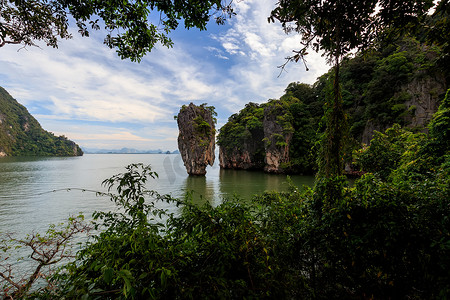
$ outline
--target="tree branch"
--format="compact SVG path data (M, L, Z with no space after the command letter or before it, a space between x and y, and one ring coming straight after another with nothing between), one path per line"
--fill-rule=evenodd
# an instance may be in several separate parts
M286 60L285 63L276 67L281 69L279 75L276 77L280 77L283 71L285 71L287 64L293 61L296 62L301 59L303 61L306 71L309 71L309 69L306 63L305 54L306 56L304 49L298 51L294 50L292 51L297 54L294 54L296 55L286 57L285 60Z
M65 259L73 258L72 252L69 244L77 234L90 231L93 225L84 223L82 215L78 217L69 219L69 224L58 231L56 226L52 225L45 235L33 234L25 239L17 239L12 237L11 234L4 234L8 238L0 240L5 244L2 248L5 252L9 249L20 247L26 247L32 250L32 254L27 256L37 263L32 274L28 276L25 273L19 280L15 280L13 274L12 265L0 262L0 266L5 270L0 273L0 277L5 279L9 285L4 291L3 297L18 298L25 296L39 277L45 278L51 275L52 269L50 266L58 263ZM42 268L49 266L47 273L43 273ZM11 288L13 292L8 292Z

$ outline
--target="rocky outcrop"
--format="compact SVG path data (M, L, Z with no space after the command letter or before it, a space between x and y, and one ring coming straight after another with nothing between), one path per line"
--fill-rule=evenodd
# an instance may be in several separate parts
M438 101L443 98L441 97L446 91L445 77L442 75L430 76L420 78L416 78L404 87L403 89L409 93L411 97L405 104L407 110L411 112L406 121L408 127L425 127L432 118L433 114L437 111L438 105Z
M258 170L264 168L264 157L260 150L262 145L262 136L260 139L250 140L242 145L242 147L229 150L227 150L223 147L219 147L219 164L221 168L226 169Z
M292 115L287 104L279 100L271 100L269 103L261 105L250 103L242 110L238 114L231 116L228 122L221 128L218 140L220 148L219 155L220 167L228 169L263 170L269 173L282 173L287 172L290 165L290 147L294 131L292 123Z
M361 139L361 143L364 144L368 145L373 137L374 131L384 132L388 127L389 129L389 125L384 124L384 126L378 123L376 123L372 120L368 120L364 128Z
M263 108L258 104L250 102L237 114L232 115L226 124L222 127L218 136L218 143L220 147L219 154L219 159L220 167L224 169L262 170L264 167L264 141L263 143L264 134L262 122L263 120Z
M215 120L213 116L215 113L213 107L208 107L204 104L197 106L191 103L187 106L183 105L177 117L176 117L179 129L178 144L178 148L187 171L188 175L206 175L206 165L213 165L215 158Z
M73 156L82 156L84 154L82 150L75 142L68 140L67 143L71 149L72 150L71 152Z
M396 122L404 124L404 126L412 128L421 128L426 132L426 127L432 118L433 114L437 111L439 101L445 93L446 89L446 82L443 74L424 74L421 76L416 75L412 81L401 87L400 91L395 94L393 98L399 97L400 94L406 95L407 100L403 103L404 107L404 112ZM371 119L367 121L366 125L363 132L361 142L364 144L369 144L375 130L381 132L383 132L394 124L380 124Z
M278 119L286 113L282 107L276 105L274 106L267 106L264 110L264 119L263 123L265 147L265 162L264 171L271 173L283 173L286 166L290 161L289 152L290 143L292 138L293 132L292 128L290 124L284 124Z

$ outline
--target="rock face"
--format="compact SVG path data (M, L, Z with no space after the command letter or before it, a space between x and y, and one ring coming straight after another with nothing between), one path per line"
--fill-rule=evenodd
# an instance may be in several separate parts
M264 142L263 119L264 109L258 104L250 102L237 114L230 116L227 123L221 128L218 138L218 143L220 147L219 156L220 167L225 169L260 170L264 169L264 159L265 155L264 148Z
M401 87L401 90L394 95L394 97L402 93L407 95L407 99L403 104L405 108L405 112L397 122L402 123L407 127L414 128L422 128L426 131L426 126L432 118L433 114L437 111L439 101L446 90L447 86L443 74L425 74L422 76L417 76L410 82ZM383 132L388 128L392 126L392 124L380 124L368 119L362 135L362 144L369 144L375 130L378 131Z
M384 132L389 126L388 124L384 124L383 127L381 124L373 122L373 120L368 120L364 128L361 139L361 143L364 144L368 145L373 137L374 131Z
M279 115L284 115L285 113L281 107L273 106L269 106L264 109L264 122L263 122L265 146L265 162L264 171L271 173L283 173L284 166L289 163L290 159L289 154L289 149L293 133L289 130L290 126L288 128L284 128L277 119Z
M411 118L407 120L408 127L423 127L427 125L432 118L433 114L437 111L438 105L438 101L443 98L439 96L444 94L446 90L445 78L441 73L433 77L429 76L424 78L416 78L404 87L404 90L408 91L411 96L410 100L406 101L405 104L408 110L411 111Z
M291 122L291 115L286 106L282 104L279 100L272 100L268 105L259 105L254 103L250 103L238 114L231 116L227 124L222 127L219 136L218 143L220 147L219 155L220 167L226 169L263 170L269 173L284 173L290 161L290 155L289 151L293 133L293 128Z
M226 169L261 170L264 168L264 160L265 156L264 149L264 135L262 119L263 117L263 109L260 109L258 104L253 103L249 103L239 115L234 115L234 118L238 118L239 125L235 126L233 121L229 122L222 127L218 143L220 145L219 156L220 167ZM259 115L250 114L250 112L259 111ZM232 121L233 115L230 119Z
M209 107L204 104L197 106L191 103L187 106L183 105L177 117L177 121L179 130L178 143L178 147L188 174L191 175L206 175L206 165L213 165L215 158L215 120L213 117L214 111L214 107Z
M258 150L262 144L262 136L261 139L254 140L248 140L248 142L243 143L241 148L236 148L229 151L225 150L223 146L219 148L219 164L221 168L226 169L240 169L245 170L262 169L264 165L264 158Z

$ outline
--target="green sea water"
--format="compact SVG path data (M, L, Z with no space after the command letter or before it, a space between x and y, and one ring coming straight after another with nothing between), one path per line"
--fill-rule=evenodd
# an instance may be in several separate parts
M215 166L207 168L207 173L205 177L189 177L184 168L180 155L152 154L87 154L81 157L53 158L38 158L34 157L20 158L0 158L0 232L28 233L32 231L45 231L49 225L64 221L71 215L76 215L81 212L86 216L90 216L95 210L110 210L115 208L111 201L106 197L97 196L95 191L105 191L101 184L104 179L125 171L125 166L132 163L141 163L152 166L152 170L158 173L159 177L154 180L149 180L148 188L157 191L162 194L170 194L175 197L183 197L188 191L193 193L194 201L200 205L205 202L209 202L213 205L218 205L223 199L237 195L244 201L250 200L253 195L267 191L286 191L289 186L286 175L275 175L251 171L221 170L216 162ZM314 180L313 176L291 176L292 182L299 187L306 185L311 186ZM174 207L165 207L169 209L177 209Z

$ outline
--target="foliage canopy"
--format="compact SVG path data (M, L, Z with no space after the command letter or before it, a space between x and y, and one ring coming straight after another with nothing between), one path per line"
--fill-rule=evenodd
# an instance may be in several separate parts
M287 34L294 31L301 35L303 48L295 52L294 56L288 59L297 61L307 54L307 50L310 46L315 51L322 51L333 64L339 63L341 58L354 49L366 49L389 28L395 28L396 31L405 29L404 27L416 21L418 16L424 15L433 4L431 0L410 0L406 1L386 0L381 1L373 0L354 1L350 0L340 1L324 1L314 0L302 1L280 0L271 14L269 21L279 20Z
M132 1L128 0L122 1L84 0L83 1L67 0L43 0L15 1L7 0L0 2L0 47L9 44L21 44L25 46L37 45L36 41L44 41L48 46L57 47L59 39L72 38L69 31L70 17L75 20L79 33L83 36L89 36L91 30L99 30L102 26L106 32L104 43L110 48L114 48L122 59L129 58L133 61L138 61L158 43L168 47L172 47L172 42L168 35L172 30L175 30L182 21L186 28L197 28L203 31L213 14L218 24L223 24L227 16L233 15L231 4L221 0L215 0L201 1L197 0L177 1L160 1L156 0Z
M322 141L319 169L319 175L329 178L340 175L343 169L343 152L346 133L345 115L343 108L340 81L340 64L343 57L354 49L364 49L371 45L376 38L391 28L401 31L405 31L407 26L417 20L417 17L425 14L432 4L432 0L420 0L398 1L394 0L380 1L371 0L355 1L351 0L339 1L330 1L314 0L302 1L280 0L269 18L269 22L280 21L286 33L294 31L301 35L303 48L294 51L295 55L287 58L287 62L303 60L310 46L316 51L323 51L329 62L334 65L333 88L327 97L329 108L326 112L327 127L323 136Z

